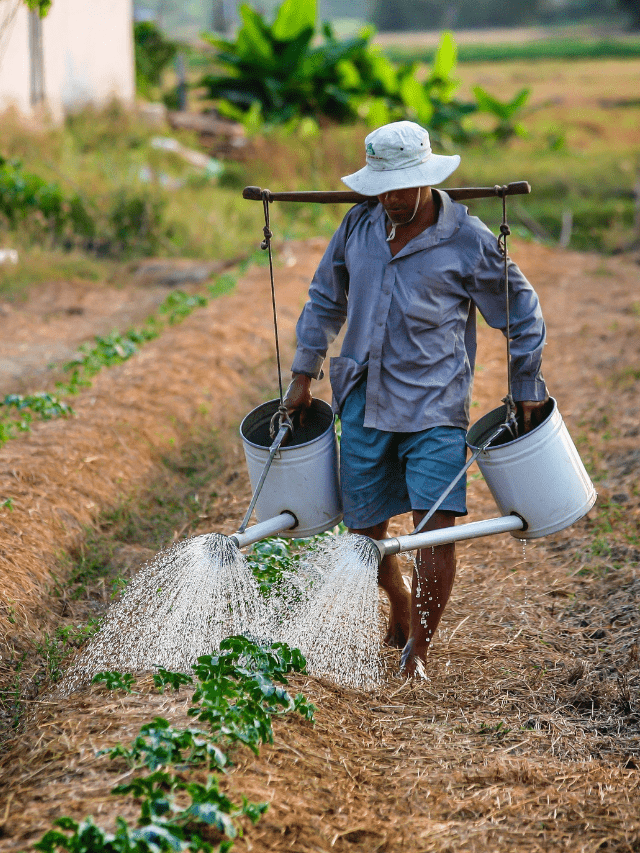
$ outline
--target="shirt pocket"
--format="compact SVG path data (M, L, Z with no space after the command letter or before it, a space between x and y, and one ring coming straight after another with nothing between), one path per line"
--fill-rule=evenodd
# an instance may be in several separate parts
M347 397L367 370L367 364L361 364L351 358L344 356L339 356L330 358L330 379L336 410L340 412Z
M411 328L438 328L442 322L442 312L434 302L430 299L425 299L422 295L414 293L408 298L406 306L401 310L405 317L407 325ZM393 305L391 310L394 310Z

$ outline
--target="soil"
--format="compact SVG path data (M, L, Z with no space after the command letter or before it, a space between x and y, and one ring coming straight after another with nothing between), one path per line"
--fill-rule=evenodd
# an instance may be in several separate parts
M235 844L238 851L631 851L640 849L640 672L637 640L640 626L640 493L638 488L640 416L640 303L637 258L575 254L513 239L510 252L539 292L549 332L543 368L550 390L599 490L597 508L566 531L524 545L509 535L469 541L458 546L458 575L453 595L429 658L428 679L408 683L397 675L398 651L385 650L386 678L380 690L367 694L346 690L324 681L298 675L292 683L317 705L315 726L291 716L276 722L275 744L264 747L259 757L239 751L235 769L222 781L226 790L271 803L267 814ZM209 303L121 366L103 371L74 402L74 419L37 424L31 433L4 445L0 455L0 486L13 505L0 511L0 581L4 600L2 677L9 685L16 653L75 607L64 595L64 568L59 555L79 545L89 526L151 478L158 456L180 443L195 422L216 427L222 455L214 484L216 497L205 516L175 536L236 529L251 495L236 431L239 418L276 388L267 271L253 266L233 293ZM31 703L1 759L0 851L26 850L62 814L112 825L117 814L132 817L135 807L108 794L125 777L127 769L95 754L103 746L129 741L152 715L183 721L188 694L153 694L144 680L134 695L121 697L94 686L65 700L44 691ZM38 347L54 323L57 343L72 350L90 330L90 311L78 316L79 294L69 285L0 315L0 333L24 327L25 355L43 388L54 377ZM295 322L324 243L320 240L277 247L276 281L285 365L292 352ZM505 392L504 345L500 334L481 325L473 420L498 405ZM469 486L470 521L495 516L497 508L474 467ZM130 284L126 298L140 307L149 296L148 286ZM86 296L104 308L111 296L98 290ZM393 533L409 531L408 516L394 520ZM317 385L316 396L330 398L326 380ZM58 574L58 596L51 595L52 571ZM5 370L2 388L13 381Z
M92 340L95 335L107 335L115 330L123 331L137 324L155 311L174 287L190 289L234 263L221 262L207 263L180 260L172 261L162 259L145 261L123 275L124 280L118 284L97 284L86 281L54 281L30 292L25 304L6 302L0 304L0 395L19 393L41 382L52 384L52 365L61 365L73 358L81 344Z

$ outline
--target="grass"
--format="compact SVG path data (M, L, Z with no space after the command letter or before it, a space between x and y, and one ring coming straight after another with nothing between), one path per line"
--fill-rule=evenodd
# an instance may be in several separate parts
M25 168L49 181L57 182L66 194L80 193L88 208L105 211L122 190L157 201L162 211L155 242L158 256L225 259L237 256L240 246L249 252L262 242L263 206L241 199L241 187L251 184L278 189L342 189L341 178L361 165L365 126L325 127L320 131L306 122L294 131L279 129L252 138L245 160L227 162L219 180L208 178L170 151L153 148L154 136L172 136L189 147L199 147L196 135L150 126L134 115L111 107L101 112L84 111L60 127L28 132L10 113L4 116L1 155L22 161ZM505 54L500 61L462 61L458 68L462 99L478 84L500 98L510 98L524 86L532 90L522 120L527 135L491 145L461 149L462 165L448 183L456 185L489 185L527 178L534 192L510 205L511 221L520 234L555 244L560 237L563 213L570 211L573 219L570 248L611 253L630 247L640 239L634 228L634 188L640 169L637 128L640 123L640 100L636 91L640 62L636 59L543 59L516 61ZM29 289L57 279L118 280L134 258L103 257L75 248L68 251L47 243L40 230L25 226L2 235L3 245L19 250L19 263L0 265L0 297L18 301ZM278 204L271 206L276 250L281 239L330 235L346 210L341 206ZM493 200L471 202L470 207L494 229L499 224L500 208ZM475 117L474 121L492 121L487 117ZM633 46L637 39L619 43Z
M588 39L566 38L550 38L510 43L488 44L479 42L475 44L462 44L458 46L458 62L463 63L534 62L545 60L574 61L613 59L625 59L640 58L640 38L596 38ZM395 45L382 48L385 54L394 61L432 63L436 52L435 48L410 46L400 47Z

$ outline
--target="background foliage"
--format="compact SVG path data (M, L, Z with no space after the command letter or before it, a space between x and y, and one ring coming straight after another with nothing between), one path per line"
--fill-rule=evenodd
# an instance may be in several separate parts
M516 116L529 95L525 88L507 105L477 86L472 101L462 101L454 97L459 84L454 75L457 59L457 49L451 33L444 33L427 74L414 63L393 63L371 44L374 29L365 29L356 37L339 40L328 22L316 31L317 0L283 0L271 23L247 3L240 6L242 25L233 41L209 34L206 39L214 49L214 70L208 72L199 81L219 112L255 130L263 125L284 124L306 118L321 122L351 123L363 119L370 127L407 118L428 126L435 140L445 145L497 134L500 139L521 132ZM494 127L480 130L469 123L469 117L480 111L496 117Z

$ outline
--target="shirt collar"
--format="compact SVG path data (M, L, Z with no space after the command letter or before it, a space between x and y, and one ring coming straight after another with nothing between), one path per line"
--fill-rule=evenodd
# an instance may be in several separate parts
M445 191L432 188L432 192L438 195L440 199L440 206L436 223L415 237L399 252L395 255L393 259L417 252L431 247L453 235L459 226L457 207ZM378 220L382 218L381 226L386 237L385 221L386 216L382 205L377 203L372 216Z

